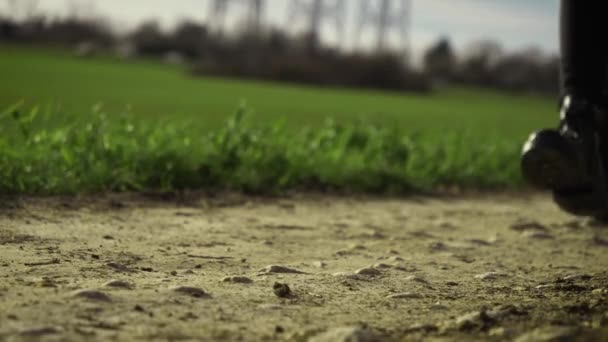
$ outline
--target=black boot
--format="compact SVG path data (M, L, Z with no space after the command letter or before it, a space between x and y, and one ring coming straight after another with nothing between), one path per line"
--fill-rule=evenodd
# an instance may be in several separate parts
M608 149L606 145L606 114L604 109L586 100L566 96L563 101L561 111L561 120L559 129L555 130L546 129L532 134L524 146L521 161L523 175L530 183L538 188L552 190L557 204L564 210L576 215L598 217L604 217L608 212L608 193L606 185L605 158Z

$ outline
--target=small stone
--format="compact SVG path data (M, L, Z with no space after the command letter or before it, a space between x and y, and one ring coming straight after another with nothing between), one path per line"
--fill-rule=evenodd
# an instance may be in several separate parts
M110 235L105 235L104 234L103 239L110 240L114 240L114 237Z
M436 227L448 230L454 230L459 228L454 224L451 222L443 220L438 220L434 223Z
M501 242L501 238L498 234L494 234L494 235L489 238L488 238L487 242L493 245L497 243Z
M416 268L414 267L409 268L402 266L395 266L394 269L397 270L407 272L411 272L416 271Z
M485 321L489 319L485 311L473 311L475 312L470 312L460 316L455 319L454 324L457 329L463 331L470 330L476 327L483 326Z
M103 284L104 287L121 288L126 289L130 289L134 287L133 284L127 281L121 280L111 280Z
M425 284L429 284L429 282L425 279L414 275L404 278L406 279L404 280L417 282Z
M275 282L273 286L273 291L276 296L280 298L286 298L291 296L291 290L287 284L283 284L281 283Z
M385 340L380 336L379 336L372 331L368 329L352 326L350 327L342 327L334 328L329 330L324 333L314 336L307 341L311 342L379 342Z
M468 242L470 242L470 243L482 246L491 246L492 244L492 243L486 240L480 239L469 239Z
M395 250L390 249L385 253L390 254L395 254L393 255L399 254L399 252Z
M356 279L354 280L360 279L360 277L350 272L335 272L337 273L333 273L332 276L337 277L342 277L352 279Z
M62 329L58 327L51 326L47 326L45 327L41 327L27 328L20 331L19 330L19 335L26 337L38 337L46 335L57 334L62 332Z
M397 256L392 256L387 259L391 262L400 262L405 260L401 257Z
M231 277L226 277L221 280L222 282L226 282L244 284L248 284L253 283L253 280L247 277L241 276L229 276Z
M536 239L553 239L554 237L553 235L547 232L543 231L525 231L520 235L525 238Z
M542 290L554 288L556 287L555 284L542 284L537 286L536 285L535 289Z
M97 333L96 329L92 327L78 326L74 328L74 331L83 337L93 337L97 335ZM104 330L107 327L101 323L100 322L99 326L103 326Z
M113 269L118 272L134 272L134 270L133 270L127 266L119 263L114 262L110 262L105 265Z
M420 231L412 231L408 234L416 238L424 238L428 239L437 238L434 235L426 231L422 231L418 230Z
M452 257L462 262L470 264L471 263L475 262L476 259L473 257L469 255L465 254L452 254Z
M507 317L512 315L521 316L527 315L527 311L519 307L512 305L502 305L494 308L490 310L484 309L477 311L470 312L456 318L453 323L447 325L462 331L470 331L475 329L486 328Z
M521 221L519 222L514 224L510 226L510 229L518 231L546 231L547 227L535 221Z
M448 310L449 308L448 306L444 305L439 302L432 304L430 308L432 310L439 311Z
M381 273L378 269L370 267L366 268L362 268L355 271L355 274L361 275L374 276L380 275Z
M505 336L506 332L505 328L503 327L497 327L490 329L490 331L488 333L489 336L496 337L501 337Z
M351 244L353 245L349 245L348 249L352 251L361 250L366 250L366 247L362 245L358 244Z
M573 274L571 275L566 276L561 280L568 281L576 281L580 280L585 281L589 280L593 278L591 275L583 274Z
M518 342L529 342L552 341L570 341L577 337L580 332L580 328L565 326L548 326L546 327L538 328L530 332L524 334L519 337L514 341Z
M377 230L370 230L361 235L363 236L361 237L368 239L385 239L386 237L386 235L381 232Z
M503 278L508 277L508 275L504 273L498 272L486 272L488 273L479 274L474 276L475 279L486 280L495 280L499 278Z
M418 333L422 332L425 333L434 332L439 330L439 328L437 325L428 323L419 323L411 326L405 329L404 333Z
M78 290L73 292L72 295L73 297L82 298L95 301L107 302L111 302L111 298L106 294L100 291L96 290L86 289L82 289L84 290Z
M372 267L378 269L387 269L394 268L394 266L392 265L381 263L377 263L372 266Z
M40 287L57 287L57 283L53 280L47 277L45 277L36 283Z
M202 289L197 287L183 286L179 286L171 288L172 291L177 293L186 295L197 298L210 298L210 295Z
M274 244L273 243L273 242L269 240L263 240L261 243L261 244L269 246Z
M434 251L444 251L448 249L448 247L445 243L441 242L434 242L430 244L429 245L429 249L433 250Z
M261 271L265 273L282 273L301 274L305 274L305 272L302 272L295 269L289 268L284 266L274 265L270 265L261 270Z
M257 309L262 310L278 310L283 309L283 306L278 304L261 304L257 306Z
M177 271L173 270L175 271L171 271L170 274L173 276L177 276L178 272L177 274Z
M315 261L313 264L314 267L321 268L325 268L327 265L328 264L322 261Z
M399 293L386 296L387 299L420 299L424 297L421 294L413 292L405 292L403 293Z

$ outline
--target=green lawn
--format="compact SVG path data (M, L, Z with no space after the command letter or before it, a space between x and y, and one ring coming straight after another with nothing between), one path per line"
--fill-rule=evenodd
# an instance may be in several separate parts
M216 128L241 105L245 105L259 122L273 122L280 118L285 118L289 127L299 127L304 124L317 125L329 117L339 122L358 120L402 127L409 131L438 132L466 130L476 136L498 136L520 140L533 129L555 124L556 118L554 100L532 96L505 95L491 91L467 89L451 89L439 91L432 95L421 95L393 92L309 87L265 82L211 78L193 78L184 70L159 63L138 61L124 62L109 58L83 59L75 57L67 52L0 45L0 108L22 99L28 104L61 106L61 112L78 113L88 112L94 104L102 103L108 113L120 113L128 107L136 116L147 119L187 120L211 128Z
M293 189L402 194L454 185L471 188L503 188L523 185L518 162L521 143L529 131L555 124L554 101L542 97L506 95L490 91L469 89L446 89L430 95L298 86L264 82L190 77L185 69L150 61L119 61L111 58L79 59L64 51L0 46L0 193L50 194L107 191L198 189L230 190L260 193L289 191ZM245 107L246 118L233 114Z

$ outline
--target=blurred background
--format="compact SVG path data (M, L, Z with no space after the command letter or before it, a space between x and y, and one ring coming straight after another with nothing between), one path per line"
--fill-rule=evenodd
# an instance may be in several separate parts
M218 76L348 88L380 89L401 92L431 93L450 85L496 89L505 92L554 96L558 90L557 25L558 0L527 1L521 0L424 0L178 0L174 1L66 0L3 0L0 4L0 40L5 43L5 54L17 44L32 47L70 50L71 54L84 58L103 56L126 62L145 59L186 67L189 76ZM124 89L123 96L108 88L104 95L106 84L95 87L95 83L112 81L106 73L90 76L84 85L79 82L77 92L89 91L77 101L137 104L144 111L160 115L181 111L180 102L193 102L196 96L175 96L175 100L153 106L140 103L137 98L150 83L113 85ZM61 92L63 86L75 97L72 81L79 71L78 63L70 65L48 65L49 70L36 73L48 85L53 82L54 92L40 92L29 86L16 88L13 80L11 89L3 89L1 99L4 105L23 97L38 101L58 101L67 105L76 104L76 99L69 100ZM281 108L271 108L242 92L234 91L227 107L218 107L217 100L207 104L198 102L182 111L213 111L215 115L226 114L242 99L263 112L279 112ZM5 58L2 65L30 81L34 61L25 59L10 61ZM331 102L316 115L343 114ZM145 78L119 68L111 72L128 72L131 78ZM284 114L294 114L286 105ZM384 112L380 105L375 112ZM118 74L115 82L122 83ZM52 71L62 74L56 78Z
M409 136L417 134L441 136L450 131L478 139L509 141L514 151L530 131L556 123L555 105L558 92L558 0L173 0L0 0L0 109L16 104L43 109L53 117L47 126L100 109L110 119L128 113L141 122L187 123L205 130L219 129L238 109L247 111L256 122L267 124L281 123L285 130L297 130L304 126L320 127L330 119L343 125L356 122L398 129ZM512 161L516 152L509 152L502 159Z

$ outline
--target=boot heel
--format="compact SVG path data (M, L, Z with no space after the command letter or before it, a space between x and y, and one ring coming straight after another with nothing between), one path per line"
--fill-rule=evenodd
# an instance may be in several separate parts
M554 130L543 130L531 135L529 139L524 146L521 159L521 167L524 178L535 187L542 189L553 190L572 189L579 188L585 181L585 176L578 166L578 159L572 148L558 132Z

